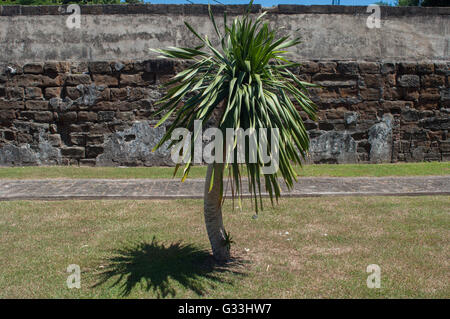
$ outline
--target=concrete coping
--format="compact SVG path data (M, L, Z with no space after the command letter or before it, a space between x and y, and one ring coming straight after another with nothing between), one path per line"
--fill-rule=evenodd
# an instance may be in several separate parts
M168 14L191 15L208 15L208 6L199 4L184 4L180 5L164 4L116 4L114 5L80 5L81 9L81 14L98 15L129 14ZM268 8L264 8L260 5L252 5L251 13L257 13L266 11L270 14L348 14L352 15L363 14L370 14L367 11L367 6L306 5L279 5L275 7ZM0 16L23 16L72 14L67 12L68 5L40 6L31 6L9 5L7 6L0 6ZM433 16L450 15L450 7L399 7L381 6L381 16L409 16L420 15ZM232 15L243 14L246 10L248 5L212 5L213 12L217 14L225 12Z

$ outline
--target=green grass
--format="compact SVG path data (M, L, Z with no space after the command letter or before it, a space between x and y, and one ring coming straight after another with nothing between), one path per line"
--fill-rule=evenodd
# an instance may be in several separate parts
M146 201L55 201L51 202L25 201L0 202L0 298L116 298L121 297L144 298L342 298L450 298L448 274L448 258L450 251L450 196L434 196L430 197L350 197L282 199L276 208L267 208L254 220L249 201L244 201L243 210L232 209L230 200L226 200L224 210L224 222L234 241L232 252L236 262L219 267L212 263L202 215L202 200ZM68 289L66 284L68 264L78 264L81 268L81 289ZM381 266L381 289L368 289L366 268L370 263Z
M42 167L6 167L0 168L0 179L37 179L60 178L106 178L110 179L121 178L172 178L174 169L173 167L90 167L65 166L46 166ZM431 175L446 175L450 174L450 163L446 162L426 162L422 163L382 164L343 164L335 165L331 164L313 165L306 165L301 168L297 166L296 170L300 176L328 176L337 177L378 176L408 176ZM193 166L189 176L191 178L204 178L206 171L205 166ZM181 168L177 176L181 177Z

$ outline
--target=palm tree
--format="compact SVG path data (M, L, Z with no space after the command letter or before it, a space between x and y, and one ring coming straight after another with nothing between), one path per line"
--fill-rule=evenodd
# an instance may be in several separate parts
M249 9L243 17L236 18L228 27L226 14L224 14L224 30L220 32L209 6L209 15L220 44L220 48L215 48L207 36L202 37L185 21L186 26L201 42L200 46L193 48L173 48L153 50L165 57L192 61L191 65L171 79L166 85L169 89L164 98L157 103L161 106L153 115L161 117L158 126L170 119L166 132L155 148L155 150L171 139L171 135L175 128L184 128L193 133L194 121L200 121L204 127L210 119L216 119L216 127L225 133L226 128L254 129L258 133L260 128L277 128L279 133L279 139L267 138L268 148L273 151L272 147L276 142L276 152L269 151L270 156L276 155L279 159L279 171L269 174L260 174L263 167L269 165L262 160L261 146L256 147L257 161L249 161L251 150L245 145L245 161L238 164L236 140L232 146L231 151L233 162L222 163L216 162L209 164L207 170L204 197L204 215L207 231L214 257L222 261L230 258L230 235L225 230L222 219L223 189L224 189L223 177L226 170L231 184L232 198L242 199L241 171L246 170L250 194L254 201L256 213L262 208L261 185L262 177L273 205L280 195L279 177L280 175L290 190L297 176L292 164L301 164L301 158L305 158L309 147L309 138L298 109L304 111L310 119L315 119L316 107L308 96L307 87L314 85L299 80L292 70L300 65L289 61L285 58L285 49L300 44L299 38L291 39L287 36L277 37L276 32L270 29L268 23L263 21L264 13L255 19L251 17ZM193 149L195 134L191 134L190 139L191 152L185 155L183 181L188 176L194 154ZM179 141L171 140L169 148ZM176 165L174 177L180 165Z

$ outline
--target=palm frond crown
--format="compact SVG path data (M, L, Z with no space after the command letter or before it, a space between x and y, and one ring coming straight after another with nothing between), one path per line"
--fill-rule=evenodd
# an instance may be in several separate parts
M240 164L235 161L226 165L232 183L233 197L242 195L241 178L241 169L246 168L251 193L255 201L255 208L258 213L258 194L261 199L261 178L264 178L266 189L272 201L280 196L278 177L282 177L288 188L292 187L297 176L292 164L301 164L301 159L306 156L309 146L309 138L299 111L304 111L310 119L315 119L316 107L308 96L307 87L314 85L300 80L291 70L299 65L286 59L286 49L300 43L299 38L291 39L287 36L278 37L275 31L270 29L269 24L263 21L264 13L254 20L249 13L232 21L231 26L227 26L227 18L224 14L224 31L220 31L209 7L209 14L220 44L216 49L206 35L202 37L185 21L186 26L201 42L201 46L193 48L171 48L154 50L166 58L182 59L192 61L191 65L175 76L165 85L169 88L164 98L158 102L159 107L153 116L162 116L157 125L171 120L163 137L155 148L159 147L169 140L174 129L181 127L193 132L194 120L200 120L204 125L213 115L215 110L220 109L218 128L225 133L226 128L254 129L257 133L260 128L278 128L279 132L278 147L279 169L276 173L262 175L260 169L265 165L261 156L261 148L257 149L257 163L249 162L249 149L245 149L245 163ZM189 158L185 162L183 180L187 177L193 161L194 152L190 152ZM267 138L269 154L271 145L274 141ZM195 137L192 133L191 148ZM171 141L170 146L174 145L176 141ZM235 144L233 151L237 152Z

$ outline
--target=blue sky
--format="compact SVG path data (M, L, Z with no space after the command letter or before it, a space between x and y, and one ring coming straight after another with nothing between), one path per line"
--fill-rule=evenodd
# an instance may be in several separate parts
M255 0L254 3L269 7L274 5L281 4L285 4L318 5L330 5L332 2L332 0ZM373 3L379 0L340 0L341 5L358 5L365 6ZM188 4L189 2L185 0L150 0L149 2L156 4L181 4ZM224 4L246 4L250 1L246 0L217 0ZM194 3L199 4L209 4L207 3L215 4L214 0L189 0ZM393 3L393 0L385 1L386 2Z

